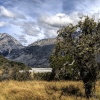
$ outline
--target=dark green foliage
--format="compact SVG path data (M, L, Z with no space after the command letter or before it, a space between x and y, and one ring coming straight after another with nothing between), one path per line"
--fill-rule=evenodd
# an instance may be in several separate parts
M9 70L11 70L7 67L4 68L6 69L4 69L0 78L0 81L7 80L9 80Z
M99 29L98 31L97 28L99 23L95 23L93 19L89 19L88 16L85 20L85 22L81 22L82 25L80 26L82 26L81 29L83 33L80 38L78 45L76 47L76 53L75 58L76 56L76 62L77 62L80 69L80 75L82 79L85 86L85 91L87 98L91 97L93 95L93 91L95 88L95 83L97 79L99 68L100 60L99 62L100 50L100 33L98 33Z
M71 25L67 26L66 27L59 30L58 33L57 41L56 45L55 50L51 56L50 60L50 64L53 69L52 73L50 78L53 79L57 78L58 79L74 79L76 76L76 79L79 79L81 77L82 80L84 84L86 96L88 98L92 96L95 89L95 83L97 79L100 69L99 64L100 66L100 22L95 22L93 18L86 17L84 20L85 21L81 21L75 26ZM77 31L78 28L79 30L79 32L75 32ZM80 73L80 77L79 76Z
M13 80L18 80L19 78L20 73L18 68L16 67L14 67L9 74L10 74L10 77L9 78Z
M50 74L52 73L48 72L44 72L46 73L34 73L33 75L33 79L36 80L44 80L48 81L50 78Z
M74 33L76 29L77 28L72 25L70 25L65 28L62 28L62 29L58 31L57 43L56 44L55 50L51 56L50 59L50 65L53 69L52 73L51 74L50 80L55 79L63 80L64 79L72 79L76 80L79 79L79 70L76 65L76 61L75 64L69 65L74 62L74 58L75 48L74 40L72 36L73 32Z
M9 61L10 66L13 67L17 66L18 69L23 70L27 70L31 69L31 68L20 62Z
M23 70L23 72L19 72L19 69L17 67L11 68L6 67L3 72L1 76L0 77L0 81L7 80L13 80L22 81L31 80L31 78L32 80L31 75L28 70Z
M32 79L31 74L28 70L27 70L23 72L18 74L17 79L15 80L22 81L27 81Z
M4 66L3 65L8 63L8 60L2 56L0 54L0 67Z

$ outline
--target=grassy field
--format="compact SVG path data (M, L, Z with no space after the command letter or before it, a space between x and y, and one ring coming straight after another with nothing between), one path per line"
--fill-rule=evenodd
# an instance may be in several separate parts
M84 90L82 82L65 81L55 82L38 81L28 81L24 82L12 81L3 81L5 82L0 82L0 100L86 100L85 97ZM100 100L100 82L97 82L96 85L96 95L98 96L99 100ZM91 98L91 100L97 100L92 98Z

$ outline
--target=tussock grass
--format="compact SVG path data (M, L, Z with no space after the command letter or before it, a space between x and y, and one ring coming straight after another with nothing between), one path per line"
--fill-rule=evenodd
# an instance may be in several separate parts
M29 81L21 82L15 81L9 80L11 81L6 81L0 82L0 100L86 100L85 97L84 90L82 82L66 81L54 82L56 81L51 82L41 81ZM99 100L100 100L100 82L97 82L96 89L96 95L98 96ZM97 100L92 98L91 98L91 100Z

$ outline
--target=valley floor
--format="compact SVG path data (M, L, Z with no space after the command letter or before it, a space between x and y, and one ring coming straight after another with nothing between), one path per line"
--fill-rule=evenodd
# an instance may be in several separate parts
M82 82L66 81L54 82L56 81L51 82L41 81L27 81L23 82L13 81L3 81L5 82L0 82L0 100L86 100L85 97L84 90ZM99 100L100 100L100 82L99 80L96 84L96 95L98 96ZM95 100L97 99L92 99L91 97L91 100Z

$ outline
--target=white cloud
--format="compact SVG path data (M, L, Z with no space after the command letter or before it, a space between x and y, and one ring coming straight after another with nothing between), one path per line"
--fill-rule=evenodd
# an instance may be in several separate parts
M8 10L4 7L2 6L0 6L0 16L9 17L10 18L14 18L15 16L15 14Z
M48 25L55 27L65 26L66 25L73 22L70 18L71 17L67 15L62 13L58 13L58 14L52 16L46 15L45 15L40 18L40 22L42 23L42 22Z
M16 18L25 19L25 16L22 14L16 11L16 13L14 13L11 11L10 11L3 6L0 6L0 16L3 17L12 18Z
M57 35L57 30L62 27L68 25L72 23L73 24L78 24L76 23L80 20L80 16L84 16L82 14L77 12L73 12L72 14L68 15L64 13L58 13L54 15L50 16L49 15L45 15L41 16L38 20L38 25L42 32L42 34L44 34L46 38L50 38L58 36Z
M83 17L87 15L87 14L75 11L75 12L72 13L68 15L64 13L58 13L54 15L50 16L52 15L45 15L41 16L39 20L38 19L38 24L41 30L42 32L43 30L43 34L44 34L46 38L56 37L57 35L57 30L61 27L66 26L70 24L72 24L76 25L81 19L81 17ZM100 12L97 13L89 14L90 17L94 17L96 21L100 18Z
M0 27L2 27L6 25L6 23L4 22L0 22Z
M41 34L41 32L38 26L35 22L29 22L31 21L27 22L23 22L21 26L21 28L24 30L22 32L25 34L33 36L37 36L40 32Z

